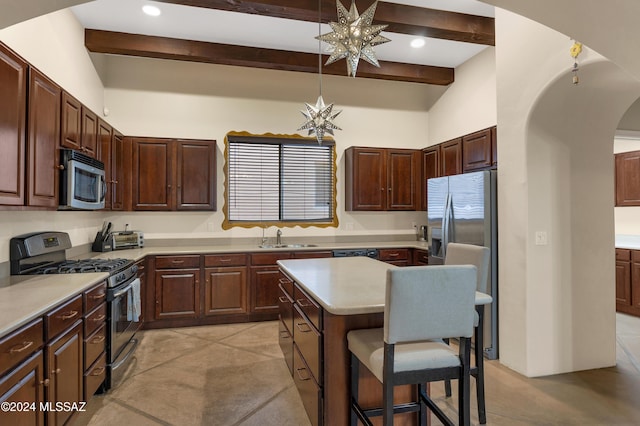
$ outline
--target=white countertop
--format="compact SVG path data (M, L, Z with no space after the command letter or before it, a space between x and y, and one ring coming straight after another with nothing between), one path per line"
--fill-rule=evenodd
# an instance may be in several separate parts
M108 277L108 273L82 273L80 274L36 275L10 276L0 278L0 337L42 315L62 302L98 283ZM411 248L428 249L425 242L410 240L410 241L339 243L320 243L315 247L293 248L274 248L262 249L255 244L182 245L152 246L139 249L129 249L98 253L87 253L72 258L87 258L91 257L107 259L124 258L136 261L150 255L210 254L223 253L256 253L280 251L315 251L356 248ZM368 309L377 309L381 312L384 305L384 285L386 277L384 270L392 266L385 263L366 258L358 258L364 261L368 260L385 269L377 274L369 270L358 272L381 276L382 300L377 302L354 295L363 305L379 305L378 309L369 306Z
M385 303L386 270L397 267L387 263L366 257L344 257L338 258L280 260L277 263L288 276L293 279L315 300L328 312L337 315L350 315L383 312Z
M615 235L615 247L625 249L640 250L640 236L636 235Z
M12 331L40 316L71 297L82 292L107 278L108 273L83 273L81 274L37 275L13 276L0 279L0 337Z

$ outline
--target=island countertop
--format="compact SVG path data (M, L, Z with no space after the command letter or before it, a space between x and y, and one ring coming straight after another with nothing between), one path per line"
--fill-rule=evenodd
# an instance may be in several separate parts
M352 315L384 312L385 298L386 271L397 267L387 263L366 257L344 257L334 258L280 260L277 262L283 272L292 279L328 312L335 315Z

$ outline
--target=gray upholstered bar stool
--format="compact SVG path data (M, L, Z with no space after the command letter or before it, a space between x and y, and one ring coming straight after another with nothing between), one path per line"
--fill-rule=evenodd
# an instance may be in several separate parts
M382 415L384 426L393 425L393 413L418 412L420 425L426 425L427 407L446 425L454 424L429 397L426 391L426 383L448 379L458 379L458 419L460 425L470 425L470 347L474 324L474 306L477 274L475 266L441 266L420 266L389 269L387 275L383 328L354 330L347 334L348 346L351 353L351 425L356 426L358 418L366 425L372 425L368 417ZM358 402L358 387L359 369L361 364L368 368L383 385L383 408L362 409ZM418 401L394 406L393 397L394 386L412 384L417 386ZM460 342L458 351L441 341L446 337L458 337Z
M486 411L484 387L484 369L483 344L484 310L485 305L492 303L492 297L487 294L488 280L490 264L490 248L468 244L450 243L446 247L445 265L474 265L477 269L477 287L476 291L474 329L475 337L474 357L475 365L471 370L471 375L476 379L476 389L479 423L486 424ZM445 381L445 392L447 396L451 396L451 390L450 381Z

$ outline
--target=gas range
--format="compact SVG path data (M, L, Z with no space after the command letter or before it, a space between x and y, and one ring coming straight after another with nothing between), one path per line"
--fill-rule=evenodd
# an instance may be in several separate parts
M136 276L137 272L137 267L132 260L120 258L112 259L97 259L93 258L76 260L66 259L66 249L71 248L71 242L68 234L61 232L42 232L18 236L10 239L10 263L12 275L57 274L101 272L109 272L108 287L114 287Z

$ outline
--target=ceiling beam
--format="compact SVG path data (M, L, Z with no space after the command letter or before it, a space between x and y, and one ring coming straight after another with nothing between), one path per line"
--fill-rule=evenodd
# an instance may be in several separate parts
M495 46L495 18L383 2L379 1L376 11L374 24L388 24L385 31L396 33L474 43ZM318 22L318 0L156 0L161 2L213 9L314 22ZM322 22L337 21L336 0L322 0ZM358 0L356 3L360 14L373 3L373 0ZM349 0L342 0L342 4L347 8L351 5Z
M318 73L318 58L316 54L222 44L143 35L85 29L85 46L91 52L208 63L279 70ZM454 81L454 70L450 68L380 61L380 69L363 61L360 61L357 73L358 77L439 85L448 85ZM346 67L342 60L323 67L323 74L346 76ZM323 64L329 57L324 55Z

